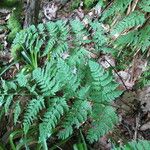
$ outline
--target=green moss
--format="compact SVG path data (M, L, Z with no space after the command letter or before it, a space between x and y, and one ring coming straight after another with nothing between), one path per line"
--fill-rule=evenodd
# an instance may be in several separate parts
M83 1L84 7L84 8L89 9L93 7L94 7L94 4L95 6L98 1L99 0L85 0ZM71 9L73 10L78 8L80 4L81 1L79 0L74 0L71 5Z
M90 8L93 6L94 6L95 2L97 2L97 0L84 0L84 4L85 8L89 9Z
M0 51L3 50L3 44L0 43Z
M1 0L0 3L0 8L11 8L15 6L15 4L16 6L19 1L20 0Z
M71 10L73 10L78 8L80 4L80 0L74 0L71 5Z
M9 27L10 32L7 39L8 39L9 42L12 42L15 37L18 31L19 32L20 31L22 27L21 26L21 22L20 24L21 20L20 15L21 10L19 8L15 8L17 9L13 10L11 15L7 23L8 25L8 29Z
M7 38L8 42L10 42L11 43L15 37L17 32L19 32L21 29L21 15L20 15L22 11L22 0L3 0L1 1L0 2L0 8L3 8L12 9L12 12L10 17L7 22L7 26L10 31L10 32Z

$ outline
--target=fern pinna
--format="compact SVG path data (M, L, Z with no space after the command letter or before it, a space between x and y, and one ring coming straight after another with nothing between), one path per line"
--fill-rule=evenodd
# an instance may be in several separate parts
M122 92L117 89L118 85L113 79L114 78L95 61L91 57L91 52L85 46L90 43L95 43L94 48L94 52L97 52L100 48L105 47L103 43L107 43L107 37L104 39L104 32L99 22L90 22L93 34L93 38L89 37L88 31L80 21L75 20L67 24L63 21L49 22L45 24L41 24L36 27L32 26L27 29L22 31L17 35L12 48L19 51L21 54L26 53L26 56L31 57L36 61L35 55L39 55L48 60L42 65L38 64L31 72L27 74L22 70L13 81L7 81L5 87L1 92L2 96L3 105L7 105L7 110L15 108L14 111L14 123L21 121L25 135L27 136L31 127L38 124L39 142L44 143L52 136L56 135L61 139L65 139L72 135L74 130L83 127L89 119L92 121L87 132L87 138L91 143L98 140L102 136L111 130L117 122L118 120L115 109L109 104L119 96ZM26 102L19 100L17 95L13 98L12 96L8 105L4 95L8 93L13 93L17 91L22 94L22 97L27 97ZM14 108L11 104L12 100L18 101ZM102 42L97 33L93 32L98 30L100 26L99 34L103 40ZM21 110L22 105L26 105L25 110ZM23 118L19 117L21 113L25 114ZM9 84L13 86L8 86Z

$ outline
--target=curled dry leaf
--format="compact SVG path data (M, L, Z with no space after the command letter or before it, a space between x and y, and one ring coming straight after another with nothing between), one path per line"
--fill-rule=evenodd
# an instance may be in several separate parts
M43 7L44 14L45 16L48 20L52 20L56 18L57 14L58 6L54 3L51 4L49 3Z
M150 113L150 86L148 86L144 88L140 91L138 91L138 95L140 103L141 103L141 107L143 111L143 112L148 113Z
M146 123L141 126L140 130L144 131L148 129L150 129L150 121Z

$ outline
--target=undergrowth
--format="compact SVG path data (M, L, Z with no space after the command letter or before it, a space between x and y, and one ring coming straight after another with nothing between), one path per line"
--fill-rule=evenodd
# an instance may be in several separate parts
M84 131L86 138L89 143L93 143L113 129L119 120L115 109L112 105L112 102L121 95L122 91L118 89L119 84L115 82L113 75L109 70L105 70L94 58L100 54L108 54L117 59L117 67L124 68L127 66L126 60L129 56L134 57L138 52L144 56L148 55L150 44L150 39L149 35L150 31L149 20L149 7L150 1L140 0L132 11L134 4L132 0L116 0L109 5L106 2L100 3L104 9L100 15L98 20L94 20L88 19L88 27L80 20L61 21L42 23L36 26L32 25L18 33L13 41L11 48L13 59L18 63L22 64L22 67L13 79L7 80L1 78L0 99L0 122L4 117L9 120L13 118L13 129L9 137L12 149L18 149L22 147L29 148L32 143L36 144L39 149L48 149L49 143L55 139L59 139L60 142L63 142L80 130ZM117 149L128 149L128 146L136 150L136 143L138 148L149 145L148 141L140 141L138 144L133 141L125 146ZM18 138L21 140L18 146L16 140ZM85 1L88 7L90 1ZM105 27L107 23L108 28Z

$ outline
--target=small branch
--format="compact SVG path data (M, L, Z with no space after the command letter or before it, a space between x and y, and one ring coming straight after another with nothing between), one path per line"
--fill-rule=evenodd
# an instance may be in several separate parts
M125 84L122 78L118 73L116 69L105 59L106 62L112 67L114 71L117 75L123 84L126 90L128 91L129 90Z

